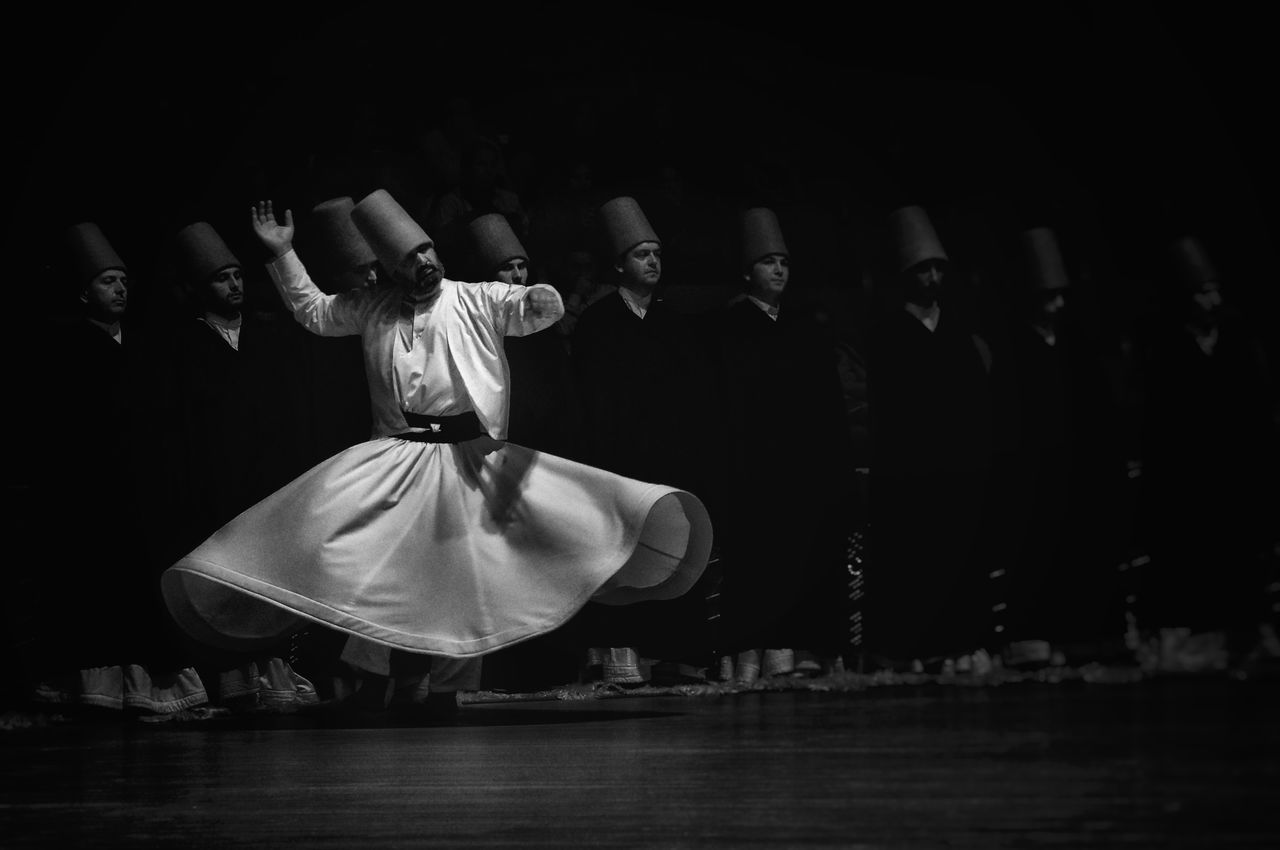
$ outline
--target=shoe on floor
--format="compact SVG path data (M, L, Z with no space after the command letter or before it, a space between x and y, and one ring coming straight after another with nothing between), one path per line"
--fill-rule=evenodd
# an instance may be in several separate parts
M736 675L735 680L738 685L748 686L754 684L758 679L761 673L760 654L759 650L748 650L738 654L736 661Z
M1194 674L1221 671L1227 668L1229 660L1225 633L1219 631L1195 633L1186 628L1167 628L1161 630L1160 640L1159 671L1166 673L1187 673Z
M795 669L795 662L793 649L768 649L764 651L763 661L761 665L761 675L767 677L791 674Z
M823 673L823 666L812 652L804 650L795 650L794 655L794 674L800 676L816 677Z
M603 670L603 681L610 684L627 685L643 684L645 679L640 670L638 653L635 648L627 647L609 648L604 659Z
M719 661L719 669L718 680L722 682L731 682L734 678L734 660L732 656L728 655L722 655Z
M592 647L587 652L582 674L584 682L593 682L604 681L604 662L608 653L608 649Z
M971 674L977 676L985 676L990 674L994 668L993 660L989 653L983 648L980 648L970 655L971 663Z

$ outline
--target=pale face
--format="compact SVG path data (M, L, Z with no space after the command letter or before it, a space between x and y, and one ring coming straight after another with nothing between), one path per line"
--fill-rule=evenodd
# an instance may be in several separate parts
M403 286L414 296L427 296L436 291L444 275L444 266L434 248L434 243L428 241L419 246L408 254L404 258L394 271L393 276L398 283Z
M661 246L656 242L643 242L630 249L614 268L621 274L623 285L636 289L651 289L657 285L661 276Z
M526 285L529 274L527 261L523 258L516 257L508 260L499 267L495 273L496 278L502 282L514 285Z
M748 293L769 304L777 304L785 289L789 280L789 258L782 254L771 254L757 260L744 276L748 285Z
M238 315L244 303L244 282L241 268L237 266L229 266L215 273L207 284L207 296L210 310L222 316L233 317Z
M108 269L94 277L82 292L80 298L92 318L109 324L119 321L125 314L127 307L127 298L128 278L126 272L120 269Z

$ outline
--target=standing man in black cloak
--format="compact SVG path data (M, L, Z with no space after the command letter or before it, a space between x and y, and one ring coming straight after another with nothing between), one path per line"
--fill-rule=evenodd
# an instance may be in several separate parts
M769 208L752 208L741 216L741 266L746 291L725 312L720 336L729 446L724 578L720 605L726 649L736 654L736 678L749 685L760 672L767 676L791 673L795 669L794 650L805 650L826 659L829 667L843 653L847 632L845 550L854 473L849 433L834 352L809 317L782 307L790 276L790 257L777 217Z
M949 259L925 210L913 205L892 212L889 221L893 247L892 284L884 294L872 325L868 372L873 456L871 467L871 567L867 579L864 640L874 662L964 671L990 664L984 646L990 637L987 569L976 558L984 509L990 450L989 351L961 306L946 299Z
M662 274L662 245L635 199L625 196L612 199L599 208L607 245L619 288L585 308L573 334L572 358L584 414L583 461L622 475L649 481L670 481L701 495L715 524L722 511L723 440L719 398L714 378L711 342L688 317L669 309L657 291ZM611 649L603 660L604 679L622 684L643 682L637 647L651 657L698 667L705 666L712 644L704 588L715 579L705 574L699 585L674 602L636 604L624 610L588 606L579 622Z
M256 468L254 400L249 389L252 376L242 355L241 338L246 302L242 265L210 224L198 221L180 230L176 238L180 279L197 307L195 322L188 320L177 334L186 444L187 491L192 500L186 512L190 528L185 535L194 542L251 504L257 489L253 479Z
M1041 226L1020 233L1020 258L1016 313L1002 343L996 347L992 377L996 416L993 506L1005 532L998 564L1005 571L999 598L1009 606L999 621L1006 664L1018 666L1082 660L1123 635L1124 621L1111 574L1119 540L1113 524L1126 474L1122 445L1111 433L1119 413L1111 399L1100 355L1072 307L1071 279L1054 230Z
M307 461L294 436L304 428L298 415L305 403L296 375L304 372L300 336L295 324L277 325L250 314L242 264L210 224L198 221L177 233L178 270L200 313L178 331L179 377L186 445L182 538L190 547L266 495L282 480L301 471ZM262 700L274 707L290 707L296 699L309 704L317 699L311 683L296 675L283 658L290 648L283 644L254 658L208 651L200 667L215 702L254 709Z
M178 330L180 385L184 393L189 489L196 501L191 519L197 526L189 535L197 541L304 468L307 460L298 442L284 435L298 433L307 398L295 376L304 371L303 336L286 315L266 304L252 305L242 264L211 225L199 221L181 230L176 237L179 273L196 306L197 315Z
M37 578L29 596L39 630L34 644L43 681L36 695L50 701L169 714L207 702L206 688L180 652L159 594L158 507L167 494L161 486L160 436L170 420L162 404L170 385L161 378L162 356L142 329L127 322L130 282L126 265L95 223L81 223L68 230L66 247L82 313L58 334L53 385L61 392L71 386L74 398L47 399L42 406L63 412L51 418L54 445L42 485L54 487L44 503L63 507L58 526L42 532L58 542L52 568Z
M1139 623L1156 644L1145 659L1150 666L1166 672L1201 672L1224 669L1233 654L1242 655L1256 645L1258 625L1263 622L1263 566L1278 534L1276 388L1256 331L1233 305L1208 252L1198 239L1184 236L1172 245L1172 287L1166 294L1169 309L1151 344L1147 368L1144 479L1146 527L1152 560L1145 569Z

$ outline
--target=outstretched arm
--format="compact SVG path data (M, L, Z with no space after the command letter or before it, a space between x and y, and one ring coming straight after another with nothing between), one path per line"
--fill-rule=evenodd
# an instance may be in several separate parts
M563 303L558 291L546 284L535 284L527 286L519 286L494 283L488 284L490 297L494 298L495 324L503 335L522 336L548 328L564 315Z
M564 315L564 306L558 291L548 284L535 284L524 286L494 281L478 284L479 291L483 292L494 326L500 334L507 336L524 336L550 327Z
M286 208L283 223L276 221L271 201L259 201L251 210L251 223L255 234L272 255L268 270L275 286L297 321L313 333L325 336L357 335L360 331L358 299L339 295L326 295L314 284L292 247L294 228L291 211Z

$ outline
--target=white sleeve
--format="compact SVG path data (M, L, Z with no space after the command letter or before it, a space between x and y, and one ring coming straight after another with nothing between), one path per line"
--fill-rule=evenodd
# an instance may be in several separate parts
M323 336L341 336L359 334L362 326L361 315L362 293L325 294L314 284L296 253L292 250L268 264L268 272L278 291L298 322L311 332Z
M560 294L554 287L544 284L536 284L527 287L493 282L481 284L493 312L495 327L505 335L524 336L550 327L566 314ZM550 314L534 315L528 303L528 295L535 290L543 290L555 297L556 308Z

